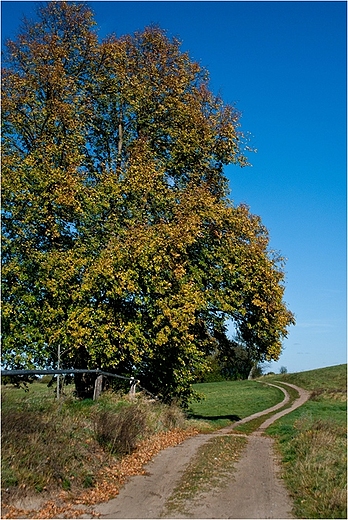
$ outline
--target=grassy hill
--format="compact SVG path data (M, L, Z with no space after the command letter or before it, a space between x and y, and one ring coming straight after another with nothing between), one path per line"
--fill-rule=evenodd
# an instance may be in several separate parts
M201 401L192 403L190 409L190 415L192 419L200 419L205 421L211 428L222 427L243 418L270 407L282 401L284 397L283 393L278 388L262 385L256 381L244 381L228 381L212 383L203 383L194 385L194 389L204 398Z
M266 376L262 379L269 380L277 380L292 383L311 391L323 389L330 391L336 391L339 393L343 392L346 393L347 387L347 364L342 364L329 367L302 372L278 375Z

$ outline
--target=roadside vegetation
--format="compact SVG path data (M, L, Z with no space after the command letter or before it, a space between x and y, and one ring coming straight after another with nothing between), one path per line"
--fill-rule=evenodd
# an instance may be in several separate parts
M56 400L53 388L49 389L46 384L36 382L29 385L27 392L22 388L16 388L11 385L2 386L2 497L6 513L8 504L14 504L26 497L48 498L54 493L65 492L70 500L96 487L102 479L106 486L108 477L102 470L118 464L129 455L143 442L158 435L183 430L190 434L190 427L182 410L178 407L150 401L140 394L133 400L126 396L109 392L104 393L97 402L90 399L80 400L73 397L73 385L66 387L65 394L60 400ZM103 496L108 500L112 495L112 489L111 494ZM118 480L118 484L122 483L122 478Z
M282 458L284 479L294 499L294 515L299 518L347 518L347 450L346 446L347 432L347 364L294 374L287 374L265 378L270 381L275 380L293 383L311 392L310 400L298 409L278 420L267 429L267 433L275 437L278 449Z

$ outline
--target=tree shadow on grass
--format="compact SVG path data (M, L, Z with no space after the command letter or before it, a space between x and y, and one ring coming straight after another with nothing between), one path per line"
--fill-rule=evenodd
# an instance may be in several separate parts
M232 421L230 422L235 422L241 420L241 419L242 418L237 415L219 415L215 416L207 415L202 415L191 413L189 413L189 418L191 419L195 419L211 421L215 421L225 419Z

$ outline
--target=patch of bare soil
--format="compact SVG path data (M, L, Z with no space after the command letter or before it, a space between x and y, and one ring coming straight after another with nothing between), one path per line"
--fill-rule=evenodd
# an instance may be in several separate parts
M275 414L264 422L249 438L247 445L228 482L221 486L214 487L210 491L200 494L184 506L185 515L179 512L170 515L166 513L166 504L187 465L199 447L216 434L198 435L174 447L161 451L145 468L146 474L133 477L124 487L116 498L95 508L95 512L100 514L100 518L143 518L250 518L291 518L292 502L279 475L279 466L275 457L272 439L262 436L263 431L274 421L302 405L309 397L309 393L294 385L290 385L299 392L299 397L290 407ZM244 419L233 425L220 430L217 434L233 434L234 426L277 410L289 401L288 393L279 386L286 396L281 404Z

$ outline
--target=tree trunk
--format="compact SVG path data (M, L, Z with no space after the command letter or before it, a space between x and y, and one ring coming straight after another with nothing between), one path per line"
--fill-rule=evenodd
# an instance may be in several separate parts
M253 378L253 374L255 367L255 365L252 365L252 366L249 373L248 378L248 380L252 380Z
M93 399L96 374L78 373L74 375L76 397L82 399L89 399L87 398Z

